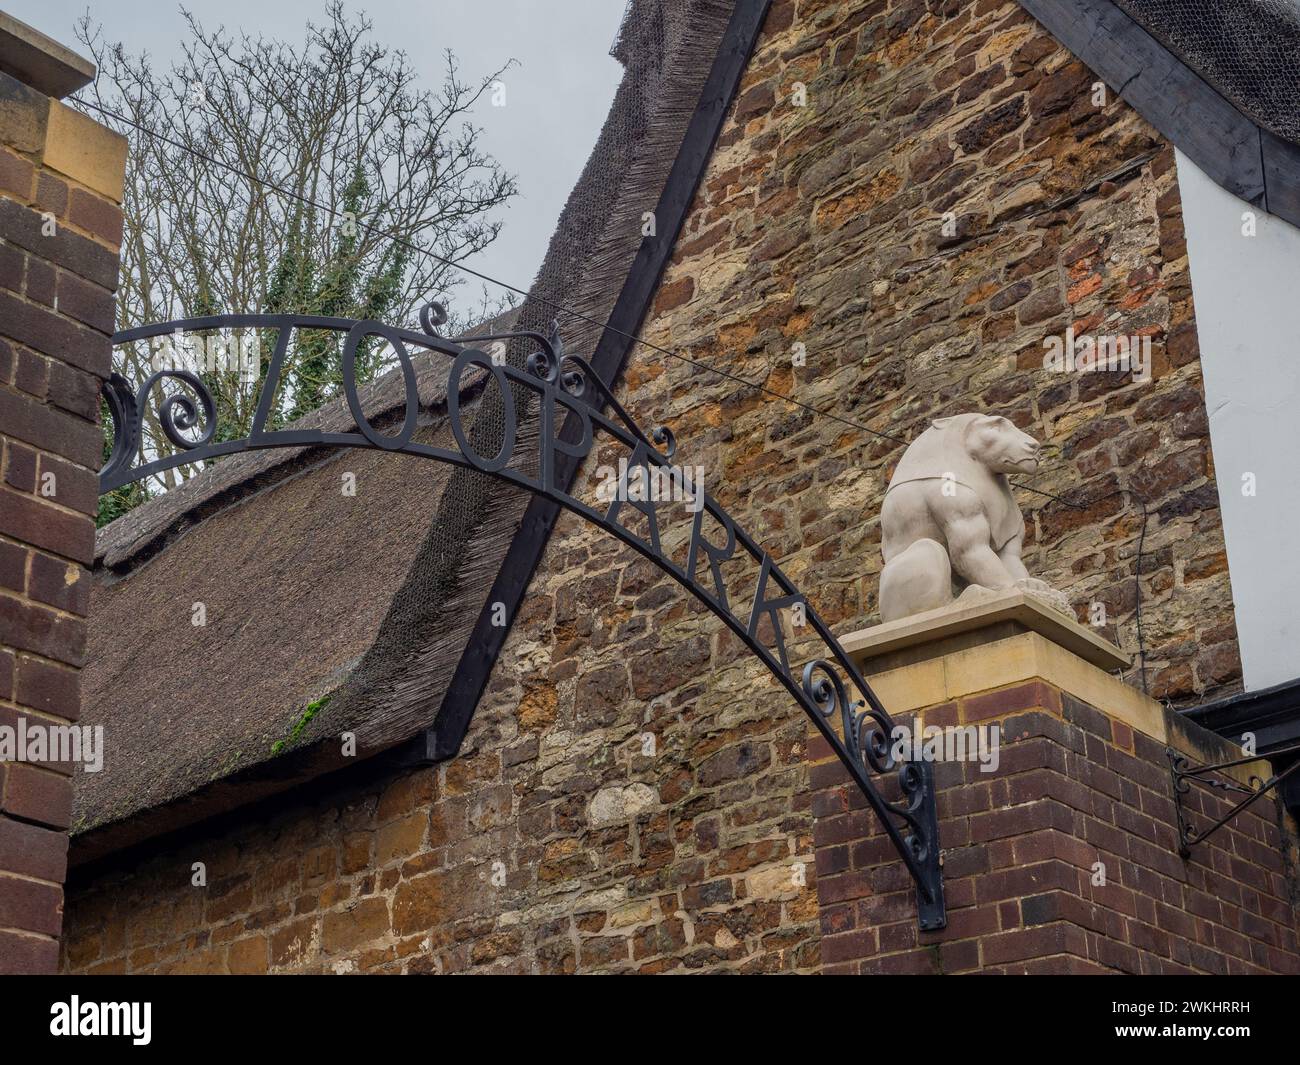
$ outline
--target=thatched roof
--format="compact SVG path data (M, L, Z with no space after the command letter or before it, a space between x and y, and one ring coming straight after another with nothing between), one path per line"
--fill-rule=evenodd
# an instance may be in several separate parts
M481 474L397 454L299 449L234 455L103 529L97 543L82 723L106 725L106 763L102 773L77 775L72 860L82 862L273 793L343 765L339 735L354 733L359 758L387 749L433 725L472 626L519 523L528 496ZM518 326L545 332L558 304L605 322L640 246L641 215L658 200L732 10L723 0L633 0L613 53L627 68L604 129L562 216L530 295L518 311ZM421 439L440 443L449 436L445 422L445 357L420 357ZM368 416L377 425L403 401L397 374L377 381L362 398ZM488 425L501 396L477 379L466 382L465 406ZM602 330L561 316L567 350L591 352ZM303 424L347 431L353 423L341 400L309 416ZM357 496L340 492L343 471L356 473ZM204 603L206 626L191 624L195 602Z
M429 724L427 692L387 693L383 715L364 715L345 694L346 683L374 645L396 599L422 579L414 562L454 468L418 458L366 450L294 449L246 453L229 459L132 512L100 533L92 593L88 664L83 680L84 723L105 725L107 758L104 772L77 776L75 832L86 833L186 797L206 785L276 759L281 752L350 730L356 734L359 757L385 749ZM443 610L442 668L452 668L479 605L473 591L514 534L508 522L488 523L477 532L466 565L468 599L457 609ZM455 448L445 417L446 357L418 356L422 413L416 440ZM367 410L381 424L396 395L391 377L372 390ZM325 429L350 428L347 406L339 400L311 416ZM473 418L481 377L465 388L462 401ZM376 682L394 681L406 663L391 662ZM344 472L355 474L356 496L343 492ZM202 604L204 625L196 625L196 604Z

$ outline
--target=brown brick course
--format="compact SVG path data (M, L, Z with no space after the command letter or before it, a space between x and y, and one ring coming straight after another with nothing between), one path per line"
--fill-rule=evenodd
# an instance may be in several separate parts
M98 498L96 471L102 460L102 436L98 423L100 382L109 369L121 217L118 205L53 172L43 161L50 101L5 75L6 132L21 139L0 149L0 464L0 726L59 726L76 720L80 712L79 669L84 656L89 574ZM52 972L57 961L72 794L71 764L0 763L0 973Z
M835 872L818 878L823 954L830 972L1015 973L1300 973L1300 947L1283 818L1274 797L1263 800L1196 848L1188 862L1178 857L1175 813L1165 747L1084 702L1057 691L1057 710L1034 710L1001 719L1004 739L998 771L984 774L976 764L938 766L939 810L949 924L939 933L918 932L912 885L896 875L899 865L890 846L837 762L832 764L840 779L813 797L818 868ZM961 722L990 721L988 707L999 700L1010 708L1026 701L1022 684L959 700ZM1225 799L1194 788L1187 798L1196 818L1216 818L1228 809Z

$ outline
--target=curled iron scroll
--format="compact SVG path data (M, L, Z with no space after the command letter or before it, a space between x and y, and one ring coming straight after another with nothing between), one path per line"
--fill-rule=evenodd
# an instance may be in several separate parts
M584 398L591 388L600 393L602 400L613 408L623 424L640 439L664 458L671 460L676 453L676 439L671 429L663 425L654 427L648 438L592 366L579 355L566 353L560 335L558 319L552 320L550 333L546 336L531 330L520 330L503 333L464 335L452 338L445 337L437 330L450 319L444 304L432 300L423 306L419 314L422 329L428 334L458 344L525 338L539 342L540 350L532 352L526 359L526 369L537 378L552 384L558 383L568 394L576 398Z
M900 817L912 829L905 842L918 860L925 860L928 852L928 837L918 815L926 796L924 777L914 762L900 762L894 758L891 743L894 724L883 709L871 706L860 713L849 698L838 668L821 658L806 663L802 675L802 688L820 715L828 720L838 714L844 743L851 757L863 766L881 774L897 771L897 780L904 802L885 804L886 809Z
M213 440L217 427L216 405L209 389L197 375L185 369L157 370L133 393L128 382L121 374L113 373L101 388L113 422L113 441L109 457L100 473L115 472L128 467L140 447L143 413L155 385L161 381L172 379L183 382L194 396L182 391L165 392L158 408L158 420L165 436L177 449L190 450L201 448ZM197 436L186 435L196 428L200 430Z

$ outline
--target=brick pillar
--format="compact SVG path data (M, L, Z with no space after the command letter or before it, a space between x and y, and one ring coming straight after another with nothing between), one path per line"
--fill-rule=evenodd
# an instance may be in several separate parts
M93 65L10 16L0 13L0 729L16 739L21 718L26 734L76 722L80 712L79 692L98 494L96 471L102 460L98 390L110 367L109 336L113 330L126 141L58 100L92 79ZM72 792L72 765L24 760L22 750L0 764L0 973L54 972L57 959Z
M1294 825L1273 796L1263 798L1181 859L1167 747L1186 753L1198 765L1242 757L1242 750L1171 712L1112 675L1128 661L1084 627L1013 592L935 620L907 619L851 635L842 641L893 716L915 726L998 725L1002 733L995 770L986 773L978 761L937 761L935 768L949 927L938 933L918 932L913 883L858 792L820 737L811 745L814 827L824 970L830 973L1228 973L1300 973L1296 909L1288 884L1294 880ZM1187 797L1193 822L1204 827L1242 796L1193 786ZM1248 767L1266 777L1265 762Z

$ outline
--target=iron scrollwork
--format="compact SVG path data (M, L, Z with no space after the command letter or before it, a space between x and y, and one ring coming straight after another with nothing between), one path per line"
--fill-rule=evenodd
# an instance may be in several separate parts
M1300 753L1300 745L1269 752L1267 756L1253 755L1208 765L1194 765L1186 755L1170 746L1165 750L1169 762L1179 838L1179 854L1185 861L1191 857L1191 847L1204 841L1238 814L1277 787L1300 767L1300 758L1279 773L1274 773L1267 781L1251 774L1249 786L1224 775L1226 770L1255 764L1263 760ZM1244 796L1223 815L1204 828L1198 828L1191 819L1186 800L1194 781L1212 789Z
M197 374L181 369L155 371L135 392L123 375L114 372L101 388L113 421L114 439L109 459L100 473L101 487L107 475L126 472L141 443L142 414L156 383L170 379L183 382L193 394L193 398L184 392L171 392L164 396L158 411L159 424L168 440L181 451L199 450L213 439L217 426L216 407L210 391ZM199 436L192 438L185 433L196 428L200 429Z
M555 471L560 454L579 461L594 451L599 433L627 450L625 471L642 470L645 476L667 473L677 449L676 437L666 425L645 433L583 356L566 352L554 325L549 335L527 330L447 339L437 331L449 319L443 306L429 303L420 313L421 333L374 322L300 315L224 315L148 325L117 334L116 345L192 330L271 329L277 334L249 435L245 439L213 442L217 416L209 390L189 371L160 371L135 394L118 374L104 386L114 425L113 452L100 474L100 493L176 466L248 450L277 447L359 447L409 454L476 469L558 503L632 547L681 584L727 625L798 702L862 792L915 881L922 930L940 929L946 924L932 765L895 759L891 745L895 723L821 617L765 550L700 485L689 528L683 560L665 549L660 524L667 520L654 499L631 500L623 491L600 509L561 488ZM294 330L330 330L344 334L342 389L357 431L266 428ZM396 354L405 387L405 411L396 432L382 432L369 422L356 386L357 346L373 335L383 338ZM414 440L420 402L409 348L424 348L448 358L447 414L456 450ZM497 454L481 456L471 445L460 398L465 373L475 370L490 376L502 393L504 425ZM187 391L165 397L158 420L178 451L139 462L141 412L153 386L165 376L185 384ZM790 663L781 615L797 606L824 649L799 670ZM536 463L522 461L516 409L536 410L539 424ZM757 581L738 585L752 594L747 615L736 604L723 567L736 564L757 568ZM488 355L479 344L525 340L537 345L520 366ZM577 418L577 440L567 439L558 431L567 418ZM638 512L646 534L636 531L622 507ZM892 778L901 797L888 800L880 787ZM760 635L766 621L773 647ZM849 691L861 693L862 702L850 702Z

